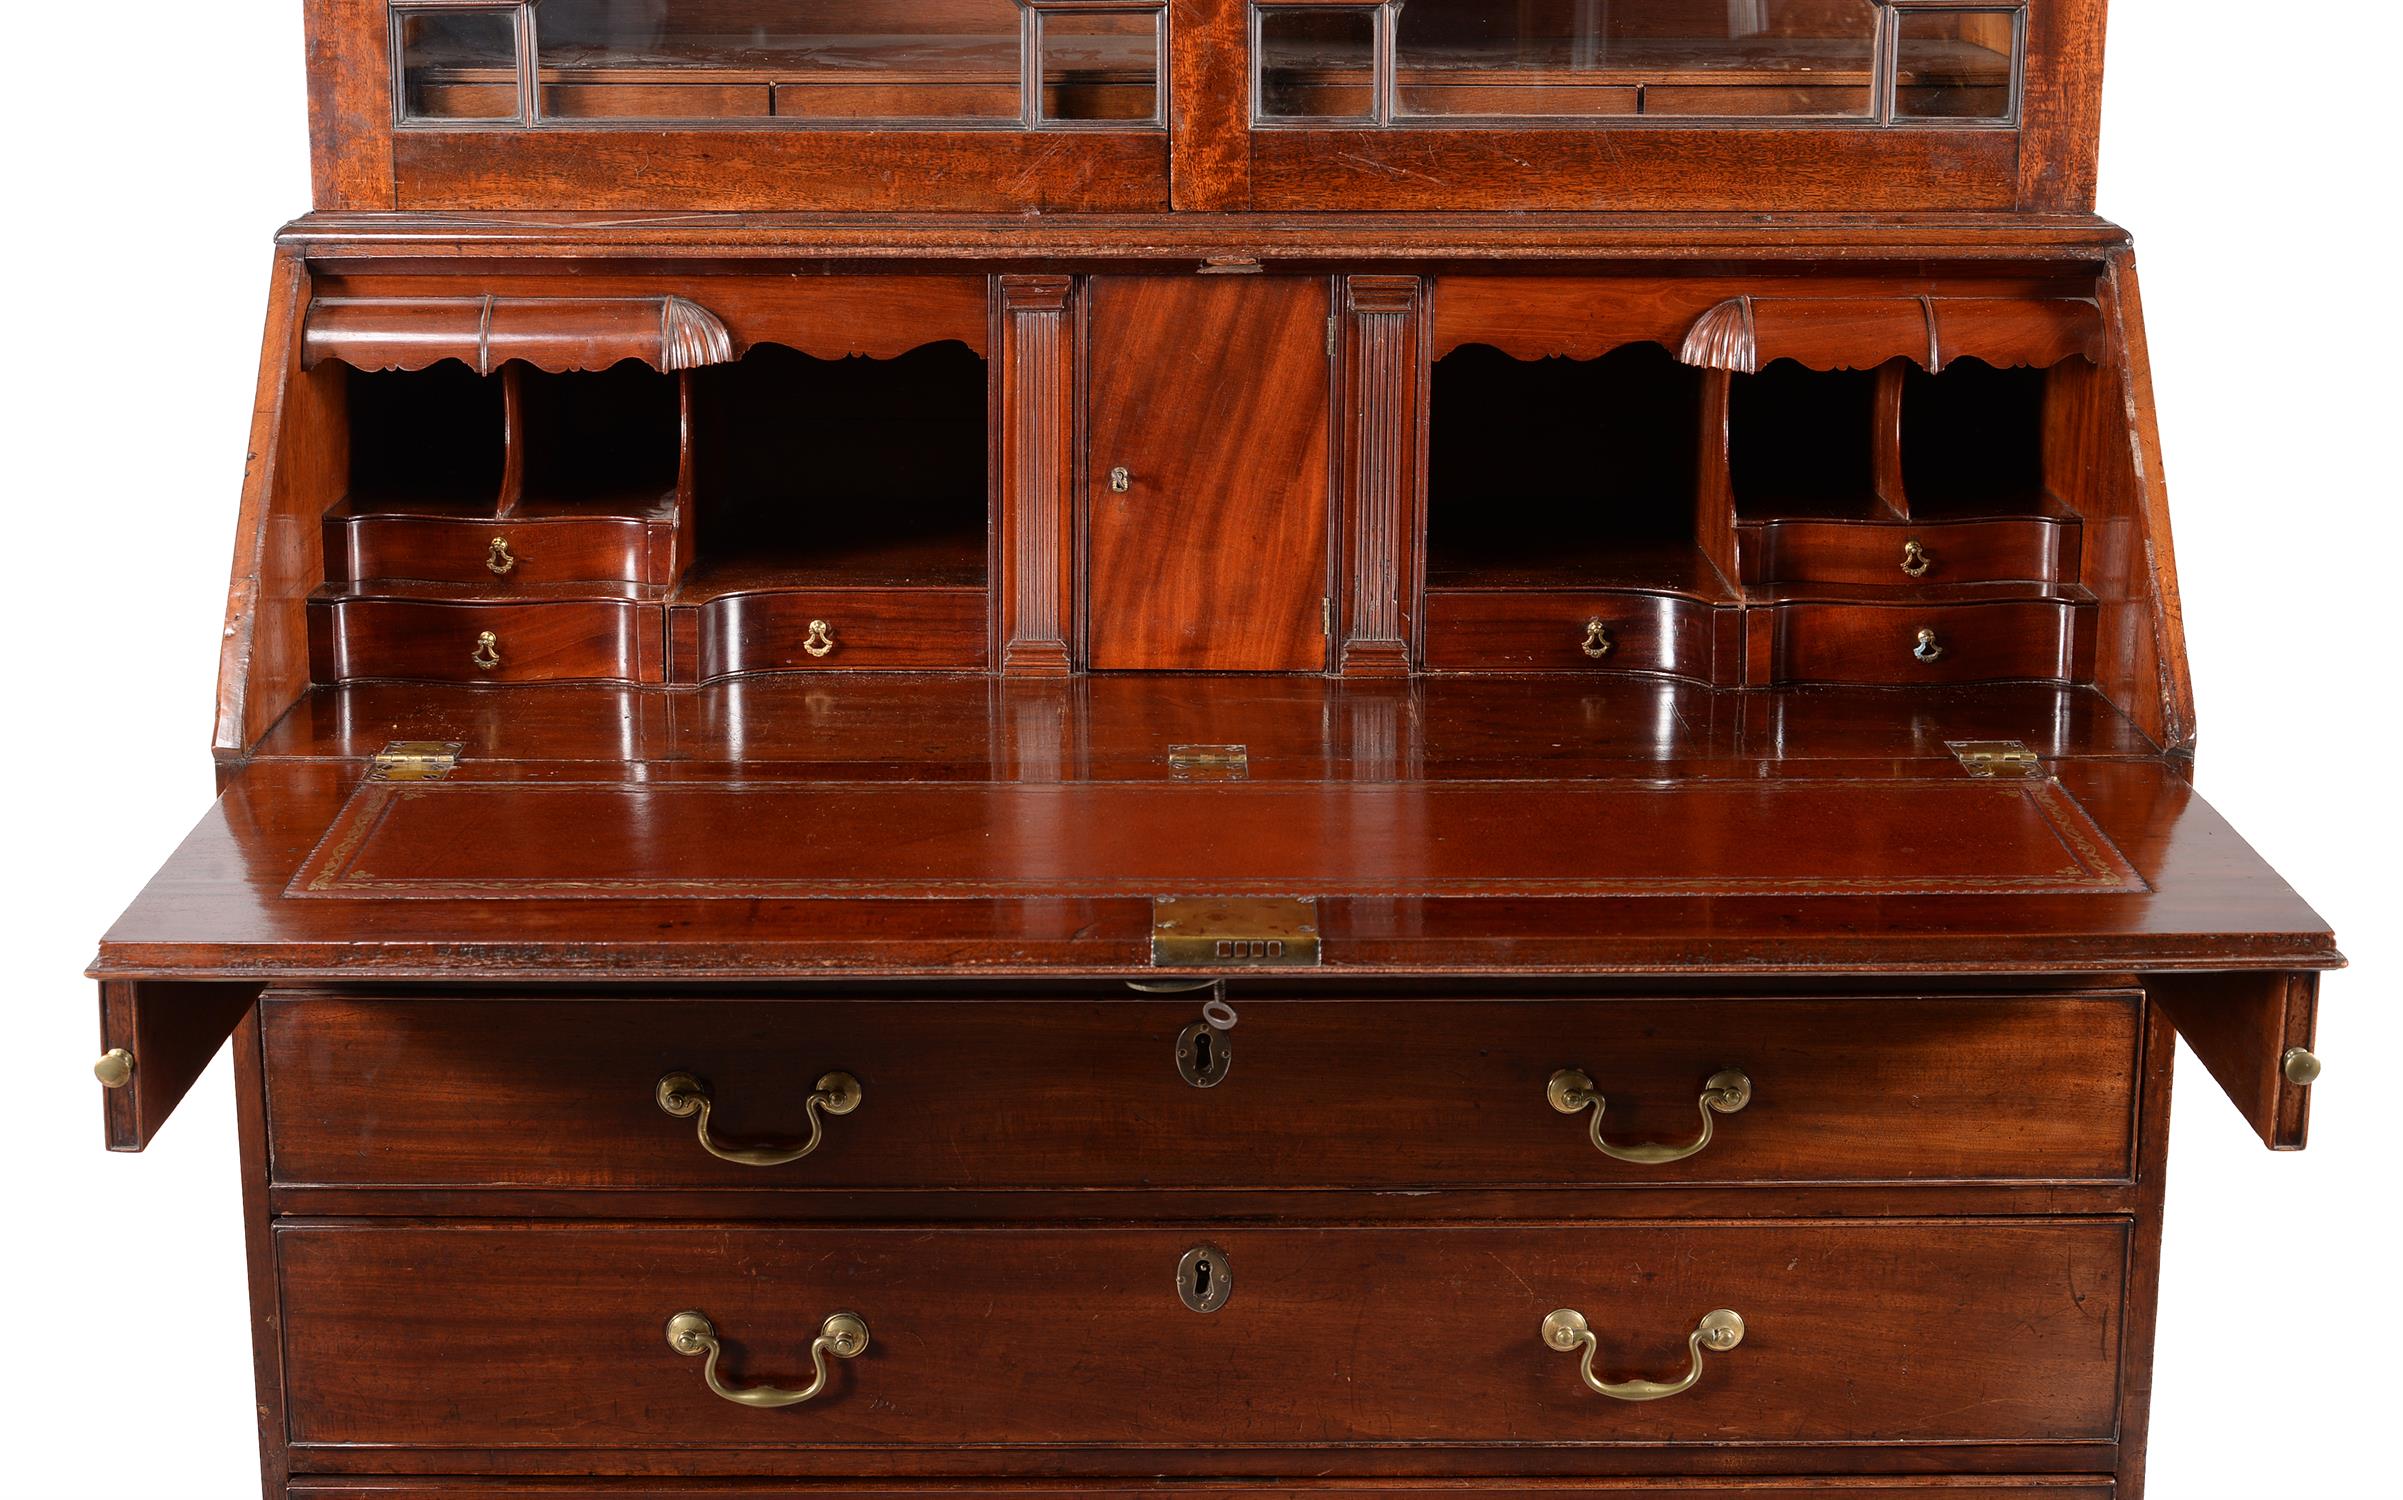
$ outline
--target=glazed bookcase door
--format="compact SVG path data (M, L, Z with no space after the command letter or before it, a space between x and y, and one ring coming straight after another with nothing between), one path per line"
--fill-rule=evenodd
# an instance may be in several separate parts
M2055 206L2086 169L2055 160L2069 139L2061 125L2091 103L2087 47L2099 42L2101 5L2089 0L1372 0L1243 0L1220 19L1241 29L1245 134L1240 167L1178 182L1180 207L1247 206L1258 210L1900 208L2010 209ZM1179 165L1213 158L1190 149Z
M1154 210L1167 206L1167 14L1162 0L388 0L358 23L382 30L383 67L363 56L332 79L357 116L389 120L391 201L356 207L500 209L563 206L643 208L1005 211L1038 208Z

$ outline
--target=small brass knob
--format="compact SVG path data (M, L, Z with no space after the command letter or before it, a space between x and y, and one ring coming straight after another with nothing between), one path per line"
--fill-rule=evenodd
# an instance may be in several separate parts
M518 565L506 537L496 537L490 542L486 564L489 571L497 576L506 576Z
M97 1060L93 1068L94 1075L104 1088L114 1091L123 1089L131 1083L135 1067L135 1060L130 1052L122 1048L113 1048Z
M496 632L486 631L479 634L477 644L471 655L471 663L481 670L490 671L497 669L501 661L498 649Z
M1947 648L1940 643L1936 631L1930 627L1917 630L1916 641L1912 654L1913 658L1923 664L1933 664L1945 656Z
M2299 1047L2286 1050L2282 1060L2282 1073L2287 1082L2298 1087L2309 1087L2317 1082L2323 1071L2322 1061L2311 1051Z
M1901 569L1906 575L1914 579L1922 577L1929 572L1933 564L1933 557L1916 538L1906 541Z

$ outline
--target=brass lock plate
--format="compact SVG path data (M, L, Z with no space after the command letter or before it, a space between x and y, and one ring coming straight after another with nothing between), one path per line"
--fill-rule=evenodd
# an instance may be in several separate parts
M1232 1294L1233 1280L1231 1265L1224 1251L1213 1245L1203 1243L1187 1251L1177 1266L1178 1297L1192 1311L1204 1314L1213 1313L1226 1305Z
M1290 967L1316 967L1321 961L1321 947L1315 898L1242 899L1207 897L1155 897L1151 956L1153 967L1179 969Z
M1249 778L1248 747L1240 744L1226 745L1176 745L1169 748L1168 761L1173 779L1189 781L1241 781Z

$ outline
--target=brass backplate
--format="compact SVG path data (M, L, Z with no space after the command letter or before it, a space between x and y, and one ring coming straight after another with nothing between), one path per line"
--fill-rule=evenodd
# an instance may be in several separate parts
M1948 741L1947 745L1970 776L1979 778L2032 777L2043 774L2041 760L2025 743L2017 741Z
M1247 745L1176 745L1169 748L1168 759L1172 777L1179 780L1215 780L1234 781L1247 780L1249 773Z
M367 776L367 780L395 782L441 780L453 770L464 747L462 742L392 742L376 755Z
M1153 902L1152 961L1154 967L1172 969L1314 967L1320 963L1321 948L1316 901L1310 898L1241 899L1206 897L1160 897Z

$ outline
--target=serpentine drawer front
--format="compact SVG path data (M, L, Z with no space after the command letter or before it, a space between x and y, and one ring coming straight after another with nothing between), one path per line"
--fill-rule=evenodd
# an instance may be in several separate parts
M1147 997L1055 1000L453 1000L277 992L263 1006L274 1177L282 1186L409 1187L858 1189L1640 1187L1662 1182L2125 1181L2131 1172L2140 1001L2133 994L1811 1000L1245 1000L1231 1032L1202 1024L1201 996Z
M387 1228L303 1221L277 1230L288 1423L295 1444L505 1449L654 1450L993 1444L1023 1448L1513 1444L1588 1450L1625 1445L2100 1443L2115 1438L2128 1221L2088 1219L1292 1229L1159 1225L1136 1229L657 1227L469 1223Z

